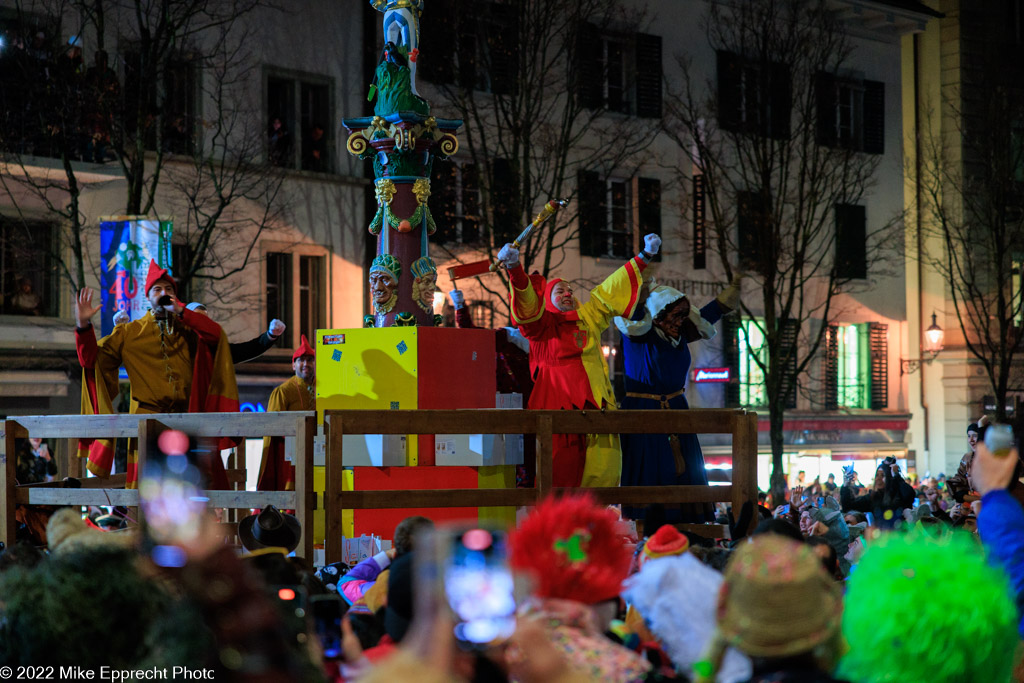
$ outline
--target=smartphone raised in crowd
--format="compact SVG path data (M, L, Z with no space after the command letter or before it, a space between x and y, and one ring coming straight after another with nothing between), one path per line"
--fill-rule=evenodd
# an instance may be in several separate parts
M338 659L342 657L342 621L348 609L347 603L337 594L311 596L309 605L315 632L319 639L326 659Z
M465 647L481 649L506 640L515 631L516 595L514 575L508 564L507 532L499 529L461 526L457 527L440 527L432 532L432 537L426 558L420 556L420 545L417 541L417 562L422 564L417 572L418 590L432 590L424 583L433 581L433 589L450 613L455 623L454 634L458 642Z

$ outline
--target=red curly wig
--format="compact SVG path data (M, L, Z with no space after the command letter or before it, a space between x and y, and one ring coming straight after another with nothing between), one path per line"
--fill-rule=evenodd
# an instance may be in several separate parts
M513 568L530 572L536 581L534 596L564 599L589 604L595 604L618 596L629 571L631 556L617 527L618 517L613 511L597 504L589 494L545 499L510 536L510 563Z

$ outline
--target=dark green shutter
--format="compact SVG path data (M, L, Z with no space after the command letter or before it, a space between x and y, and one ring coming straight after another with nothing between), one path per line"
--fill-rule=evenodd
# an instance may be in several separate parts
M518 186L518 179L510 162L502 158L494 158L491 162L491 192L493 223L493 229L496 243L501 244L512 241L518 234L521 222L517 209L516 194Z
M781 386L782 395L785 399L785 405L787 409L795 409L797 404L797 397L798 387L796 369L800 325L800 321L795 319L785 319L779 322L780 338L779 350L783 361L783 380Z
M601 52L601 36L597 27L589 23L583 22L578 25L575 48L576 52L575 59L575 90L581 106L589 108L600 108L603 104L603 89L605 77L601 61L598 57Z
M885 106L884 83L873 81L864 81L863 117L864 125L864 152L875 154L884 154L884 112Z
M867 278L866 219L866 211L865 206L841 204L837 204L834 209L835 213L836 246L835 259L836 278L840 280L863 279Z
M430 13L424 13L421 18L421 37L420 46L421 54L417 62L417 76L435 84L452 84L455 79L455 52L457 41L451 39L458 34L458 16L456 0L432 0Z
M824 379L824 406L825 410L838 410L838 326L834 324L829 324L826 331L825 346Z
M739 56L733 53L725 51L717 51L717 97L719 126L725 130L738 132L741 126L742 120L740 113L741 102L742 68L742 62Z
M636 46L636 113L638 117L657 118L662 117L662 38L656 35L639 34L635 36Z
M740 391L739 358L740 348L738 336L740 325L740 319L738 314L732 313L721 318L723 345L723 358L725 366L729 368L729 380L725 388L725 405L729 408L740 407Z
M634 246L634 252L638 253L643 247L643 236L653 233L661 236L661 189L659 180L650 178L638 178L638 198L639 212L638 219L640 244ZM652 259L656 261L661 260L661 252Z
M881 410L888 407L888 334L887 325L882 323L869 323L870 369L871 382L870 391L870 409L875 410Z
M606 251L605 238L605 213L604 184L598 173L589 171L579 171L578 178L579 234L581 255L588 256L604 256Z
M770 117L768 135L774 139L788 140L791 134L790 129L791 124L792 92L791 76L788 64L778 63L771 63L768 82L770 93L761 93L761 103L767 103L770 108L769 116Z
M519 24L516 4L488 3L491 16L490 29L487 36L489 62L488 71L492 93L503 95L514 93L518 82Z
M437 226L437 232L433 239L439 243L451 242L456 240L457 234L455 222L457 218L456 214L457 204L456 190L457 186L457 170L454 162L435 158L433 162L431 176L431 186L432 190L428 202L431 212Z
M820 72L816 75L815 82L816 122L816 141L823 145L833 147L837 144L836 121L836 79L832 74Z

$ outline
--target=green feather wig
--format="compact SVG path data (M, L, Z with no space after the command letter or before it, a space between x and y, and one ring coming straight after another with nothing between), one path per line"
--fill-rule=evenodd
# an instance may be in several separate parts
M939 540L921 533L901 534L892 533L871 543L849 579L841 628L849 647L839 666L839 676L855 683L987 681L1009 681L1017 643L1017 611L1008 579L1002 570L989 565L976 539L960 532Z

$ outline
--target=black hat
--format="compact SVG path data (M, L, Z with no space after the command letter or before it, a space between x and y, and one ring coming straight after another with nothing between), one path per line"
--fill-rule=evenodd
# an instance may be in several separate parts
M979 433L980 435L980 431L979 425L975 422L971 422L967 427L966 431L968 434L972 432Z
M397 558L391 563L388 579L388 587L387 606L385 610L385 630L390 637L398 643L403 639L410 625L413 614L413 551Z
M301 534L301 525L297 518L291 515L285 514L272 505L268 505L257 515L250 515L242 519L238 525L238 535L244 548L251 551L271 547L281 547L291 552L298 546Z

